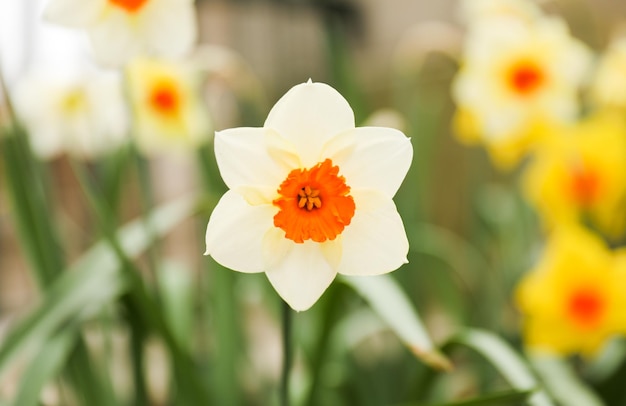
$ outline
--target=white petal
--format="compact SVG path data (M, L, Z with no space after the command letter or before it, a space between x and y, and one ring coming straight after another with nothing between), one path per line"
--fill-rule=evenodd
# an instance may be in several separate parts
M413 149L410 140L400 131L395 129L382 127L360 127L346 133L341 134L329 141L325 148L324 155L332 159L333 163L339 166L341 175L345 176L347 185L354 189L366 188L380 190L389 196L393 197L404 179L412 161Z
M106 5L106 0L51 0L44 10L44 18L51 22L74 27L84 27L89 25L96 21L103 11Z
M376 275L391 272L407 262L407 257L409 246L404 226L393 201L383 193L372 190L356 190L351 193L355 201L356 210L350 225L345 228L341 235L343 244L342 258L337 273L349 275Z
M156 55L173 57L181 55L191 49L197 38L197 26L194 5L190 2L176 2L163 4L154 2L154 6L146 9L146 13L142 17L142 25L146 31L141 33L145 38L145 43L149 49L148 50Z
M227 186L231 189L243 192L258 189L259 193L250 196L250 202L257 201L260 196L266 196L265 191L270 190L276 192L289 173L281 164L274 159L268 150L265 137L266 130L262 128L235 128L217 132L215 136L215 151L217 163L222 177Z
M277 209L271 205L250 206L243 197L232 191L228 191L220 200L211 215L206 232L206 243L207 249L205 255L211 255L217 262L226 267L236 271L252 273L265 271L262 244L263 237L269 229L273 228L273 218Z
M120 66L141 53L143 47L141 31L141 27L134 18L128 16L127 13L114 9L110 9L107 13L106 17L90 28L89 32L91 41L98 61L105 65L116 66Z
M266 272L267 277L279 295L296 311L308 310L319 298L335 278L336 273L325 258L319 243L306 241L302 244L295 244L290 251L276 267Z
M331 137L355 127L353 112L348 103L334 88L322 83L303 83L292 88L277 102L270 112L264 126L275 130L284 137L293 143L304 167L311 167L320 161L323 146Z

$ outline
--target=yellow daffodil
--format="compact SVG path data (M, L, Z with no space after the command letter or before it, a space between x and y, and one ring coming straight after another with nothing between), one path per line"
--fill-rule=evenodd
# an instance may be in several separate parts
M626 108L626 38L622 37L611 44L601 60L598 68L595 73L591 89L591 94L594 102L602 106L606 106L622 108Z
M455 121L457 131L463 140L485 143L496 162L505 166L515 163L544 133L551 123L572 120L578 113L577 93L590 64L590 53L584 45L570 36L563 21L553 18L542 17L531 23L525 20L507 17L481 20L469 33L464 60L453 86L453 95L459 108L458 116Z
M262 128L236 128L218 132L215 137L215 152L221 175L230 190L220 200L210 218L206 234L207 253L224 266L240 272L264 272L280 296L295 310L306 310L316 302L338 273L349 275L376 275L393 271L407 261L408 242L402 221L392 199L408 171L412 158L412 147L407 137L400 131L382 127L355 128L354 114L346 100L329 85L309 82L294 87L283 96L272 109Z
M93 158L116 148L127 141L128 127L128 117L122 94L121 82L116 75L78 75L70 79L49 72L45 74L34 74L24 77L17 86L15 96L15 106L18 114L29 132L31 145L35 154L44 159L50 159L66 152L79 158Z
M138 59L129 64L127 71L129 91L134 114L134 129L133 133L139 149L146 154L189 150L207 141L212 136L209 117L200 95L200 76L191 66L176 62L170 62L148 59Z
M626 252L611 253L599 238L579 228L564 228L558 230L550 239L544 255L537 266L522 280L516 293L517 304L525 319L524 338L529 348L561 354L581 353L585 355L592 355L600 350L605 341L615 335L626 333Z
M606 113L600 113L581 122L567 127L538 150L525 175L525 191L529 200L538 210L548 225L581 221L589 223L612 238L619 237L624 230L624 222L626 209L626 124L622 117Z
M104 63L114 65L121 65L137 55L153 55L170 57L179 55L189 50L197 38L196 18L193 0L50 0L45 11L46 19L60 24L84 29L88 32L97 57Z

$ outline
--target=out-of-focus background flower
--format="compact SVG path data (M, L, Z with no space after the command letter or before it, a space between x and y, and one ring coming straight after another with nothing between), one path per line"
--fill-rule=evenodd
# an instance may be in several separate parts
M181 404L279 404L282 360L280 304L264 276L233 273L204 256L204 232L209 215L225 189L213 155L213 132L232 127L261 127L270 107L290 88L309 79L330 84L346 98L354 110L357 124L398 128L412 139L413 166L394 200L404 222L410 244L409 263L382 279L336 280L311 310L294 315L289 397L295 405L368 405L513 404L586 406L626 406L623 383L626 378L626 122L626 3L620 0L257 0L139 1L9 0L0 3L0 69L3 80L0 114L0 404L45 405Z

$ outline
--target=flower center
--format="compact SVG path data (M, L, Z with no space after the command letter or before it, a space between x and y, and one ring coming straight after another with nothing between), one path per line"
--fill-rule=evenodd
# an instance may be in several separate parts
M135 12L142 8L149 0L109 0L109 3L113 5L121 8L129 12Z
M568 308L568 314L577 324L583 327L594 327L599 323L604 311L605 303L599 291L590 288L584 287L573 293L569 299Z
M355 211L354 199L349 195L350 187L346 185L344 176L338 176L339 166L333 166L331 159L327 159L308 169L295 169L290 172L278 189L279 197L272 203L281 209L274 217L274 225L285 231L285 237L297 243L302 243L308 239L318 242L335 239L351 221Z
M600 190L600 178L598 174L587 166L577 166L571 169L570 192L574 201L582 207L587 208L597 201Z
M151 106L157 113L169 116L176 115L180 106L180 97L175 84L170 81L161 81L153 87L149 96L149 102Z
M544 73L538 65L530 61L522 61L515 64L510 70L508 79L510 88L517 94L525 96L535 92L545 81L545 77Z

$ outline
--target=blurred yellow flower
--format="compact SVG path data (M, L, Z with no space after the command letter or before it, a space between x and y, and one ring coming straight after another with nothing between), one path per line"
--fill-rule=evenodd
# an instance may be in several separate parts
M506 166L514 163L544 134L545 128L555 123L574 119L578 113L577 93L590 65L592 55L583 44L570 36L566 25L559 19L542 17L531 23L525 20L507 17L484 19L470 31L461 68L453 84L453 96L460 110L454 124L462 140L483 142L489 148L496 163Z
M44 159L51 159L63 153L68 153L79 158L90 159L117 148L127 141L128 129L128 117L122 94L121 80L115 75L76 75L71 78L50 72L34 73L23 78L16 87L14 97L16 111L29 133L29 139L35 154Z
M592 355L600 350L605 341L615 335L626 333L626 252L611 253L599 238L581 229L566 227L558 230L551 236L543 256L538 265L521 281L516 293L516 302L525 319L524 338L528 348L562 354L581 353L585 355Z
M196 18L193 0L50 0L45 10L45 16L49 21L72 27L84 28L88 32L97 57L103 64L120 65L137 56L150 55L171 57L180 55L189 50L197 38Z
M601 231L611 238L618 237L624 232L626 205L626 124L621 116L606 113L597 113L596 115L578 123L566 127L538 149L525 175L524 182L525 192L528 199L538 210L548 226L565 222L585 222Z
M407 261L408 242L402 221L392 199L408 171L412 158L412 149L409 139L400 131L383 127L355 127L354 114L346 100L329 85L309 82L294 87L283 96L271 110L263 128L236 128L218 132L215 138L215 152L221 175L230 189L220 200L210 218L206 234L207 253L224 266L240 272L264 272L280 296L295 310L306 310L314 304L334 279L337 273L349 275L376 275L393 271Z
M608 106L622 108L626 108L626 38L622 37L614 41L608 48L605 54L603 55L598 68L595 73L591 89L591 96L596 103L602 106Z
M127 80L134 117L133 135L140 150L147 154L190 150L212 138L211 125L207 109L202 101L200 91L201 79L199 73L192 66L177 62L148 59L136 59L127 66Z

